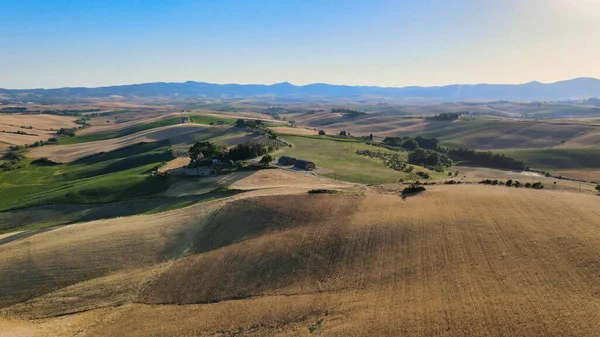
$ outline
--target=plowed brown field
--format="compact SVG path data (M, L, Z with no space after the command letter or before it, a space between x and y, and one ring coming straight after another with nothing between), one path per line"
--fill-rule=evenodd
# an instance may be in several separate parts
M427 191L403 200L399 195L368 192L364 195L285 195L254 197L208 203L159 214L92 222L64 227L11 241L11 236L0 239L0 331L0 335L159 336L250 335L417 336L600 336L600 199L596 196L566 192L513 189L471 185L427 187Z

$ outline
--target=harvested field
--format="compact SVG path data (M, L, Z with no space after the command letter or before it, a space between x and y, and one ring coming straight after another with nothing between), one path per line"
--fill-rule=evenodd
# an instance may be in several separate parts
M280 189L291 193L291 191L304 192L311 189L322 188L347 188L354 185L350 184L316 177L312 174L307 172L298 172L280 169L270 169L267 170L236 172L213 177L192 178L176 182L171 185L164 195L168 197L178 197L204 194L217 189L250 190L273 189Z
M67 128L79 126L73 122L78 117L59 116L43 114L32 115L18 114L0 114L0 131L17 132L21 131L33 135L23 135L11 133L0 132L0 151L6 150L11 145L20 145L31 144L39 140L44 141L56 136L56 130L65 127ZM25 128L21 128L21 126L28 127L32 127L31 129Z
M503 181L510 179L524 183L542 182L547 189L552 189L568 191L579 191L589 193L596 193L595 184L591 183L582 183L575 181L553 178L555 177L546 177L542 174L531 172L523 172L476 167L458 166L453 168L460 172L459 178L453 179L460 182L461 177L465 176L462 181L476 183L485 179L495 179ZM556 176L561 174L566 177L570 177L584 175L581 170L577 172L571 171L559 171L551 173ZM591 171L588 173L590 178L595 177L599 179L598 172Z
M353 185L342 182L318 178L311 173L303 171L299 172L277 169L273 170L262 170L254 172L243 177L231 184L231 188L245 190L268 188L300 188L304 189L323 188L342 188L351 186Z
M328 133L337 134L344 129L354 135L368 135L372 132L376 137L397 136L415 136L434 137L440 139L447 145L455 147L463 147L484 150L542 148L557 146L578 147L597 146L598 142L600 129L598 125L592 123L578 122L544 121L493 119L480 119L456 121L439 121L423 118L410 118L394 116L370 114L352 118L327 112L319 113L294 114L287 117L297 123L298 127L323 129Z
M190 159L185 157L179 157L170 161L165 165L159 168L158 172L164 172L175 169L179 168L184 167L190 163Z
M368 193L364 196L336 195L269 196L198 205L149 217L141 216L72 225L0 245L0 301L3 332L12 336L21 330L42 336L79 334L84 336L249 335L307 335L311 333L342 336L374 335L381 336L599 336L600 311L598 263L600 259L600 200L595 196L555 191L543 191L462 185L428 187L426 192L403 200L396 194Z
M150 142L167 139L185 138L187 135L200 133L210 128L205 126L189 124L183 124L152 129L140 132L130 135L118 138L92 142L64 145L56 145L39 147L31 151L28 155L34 158L46 157L58 162L69 162L98 153L107 152L132 145L142 142Z
M89 121L92 127L82 130L77 133L79 135L103 133L126 129L137 125L151 123L173 117L178 117L182 114L178 113L161 111L155 111L152 110L148 111L134 111L103 117L98 117L94 118Z
M315 136L318 135L318 131L310 129L303 128L281 127L273 127L269 128L276 132L281 134L302 135L311 135Z
M570 170L555 170L551 173L556 176L561 176L574 178L592 182L600 183L600 169L574 169Z

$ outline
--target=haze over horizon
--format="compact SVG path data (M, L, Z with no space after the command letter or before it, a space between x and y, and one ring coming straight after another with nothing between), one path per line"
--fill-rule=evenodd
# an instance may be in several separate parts
M263 1L256 3L237 1L201 2L183 0L169 1L88 1L50 2L38 0L2 1L4 18L0 25L0 43L13 52L0 54L0 88L15 89L74 87L93 87L152 82L184 82L189 80L213 83L266 84L288 82L298 85L314 83L392 87L490 83L495 84L520 84L535 81L547 83L582 77L600 77L600 0L575 0L485 1L465 0L449 3L439 0L427 2L378 0L367 3L356 1Z

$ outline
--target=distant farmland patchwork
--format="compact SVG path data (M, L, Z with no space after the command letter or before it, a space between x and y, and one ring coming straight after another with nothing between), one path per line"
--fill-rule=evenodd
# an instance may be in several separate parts
M355 105L370 113L334 107L217 101L211 105L225 111L164 108L129 110L90 119L87 127L53 144L18 150L22 157L15 167L3 167L0 177L0 336L194 336L198 335L475 336L600 336L600 285L597 281L600 256L600 210L595 181L600 181L599 127L593 120L509 120L492 114L448 122L413 116L425 107L390 107L373 103ZM485 167L422 163L431 169L406 163L420 151L433 160L451 152L434 146L432 151L404 147L417 136L438 138L443 146L499 152L546 172L522 171L523 163L514 171ZM498 102L475 107L484 113L495 112L504 116L563 116L558 107ZM278 156L288 156L316 163L314 172L276 165ZM505 187L507 180L544 184L544 189ZM467 102L431 107L437 111L453 112L456 107L468 107ZM196 142L209 142L201 156L187 151ZM271 151L273 161L259 163L258 151ZM232 156L243 145L251 155L242 159ZM264 120L259 125L236 121L241 117ZM385 136L398 136L399 144L381 143ZM458 158L453 164L472 165L478 161ZM585 182L559 179L558 175L589 180ZM477 184L484 179L495 180L492 186ZM209 172L201 177L185 172ZM586 115L589 108L573 109Z

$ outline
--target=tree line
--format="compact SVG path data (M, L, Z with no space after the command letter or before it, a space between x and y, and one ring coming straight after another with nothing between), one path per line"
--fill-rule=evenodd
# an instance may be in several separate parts
M272 148L256 142L246 142L242 144L238 144L229 150L224 146L217 145L208 141L201 142L196 142L188 151L189 156L191 161L190 166L195 167L212 165L212 159L216 159L222 161L237 161L250 159L266 155Z
M469 163L485 167L505 169L522 171L528 169L527 165L523 161L508 157L503 154L495 154L489 151L483 152L460 148L461 149L446 149L446 151L450 156L456 160L465 161Z

